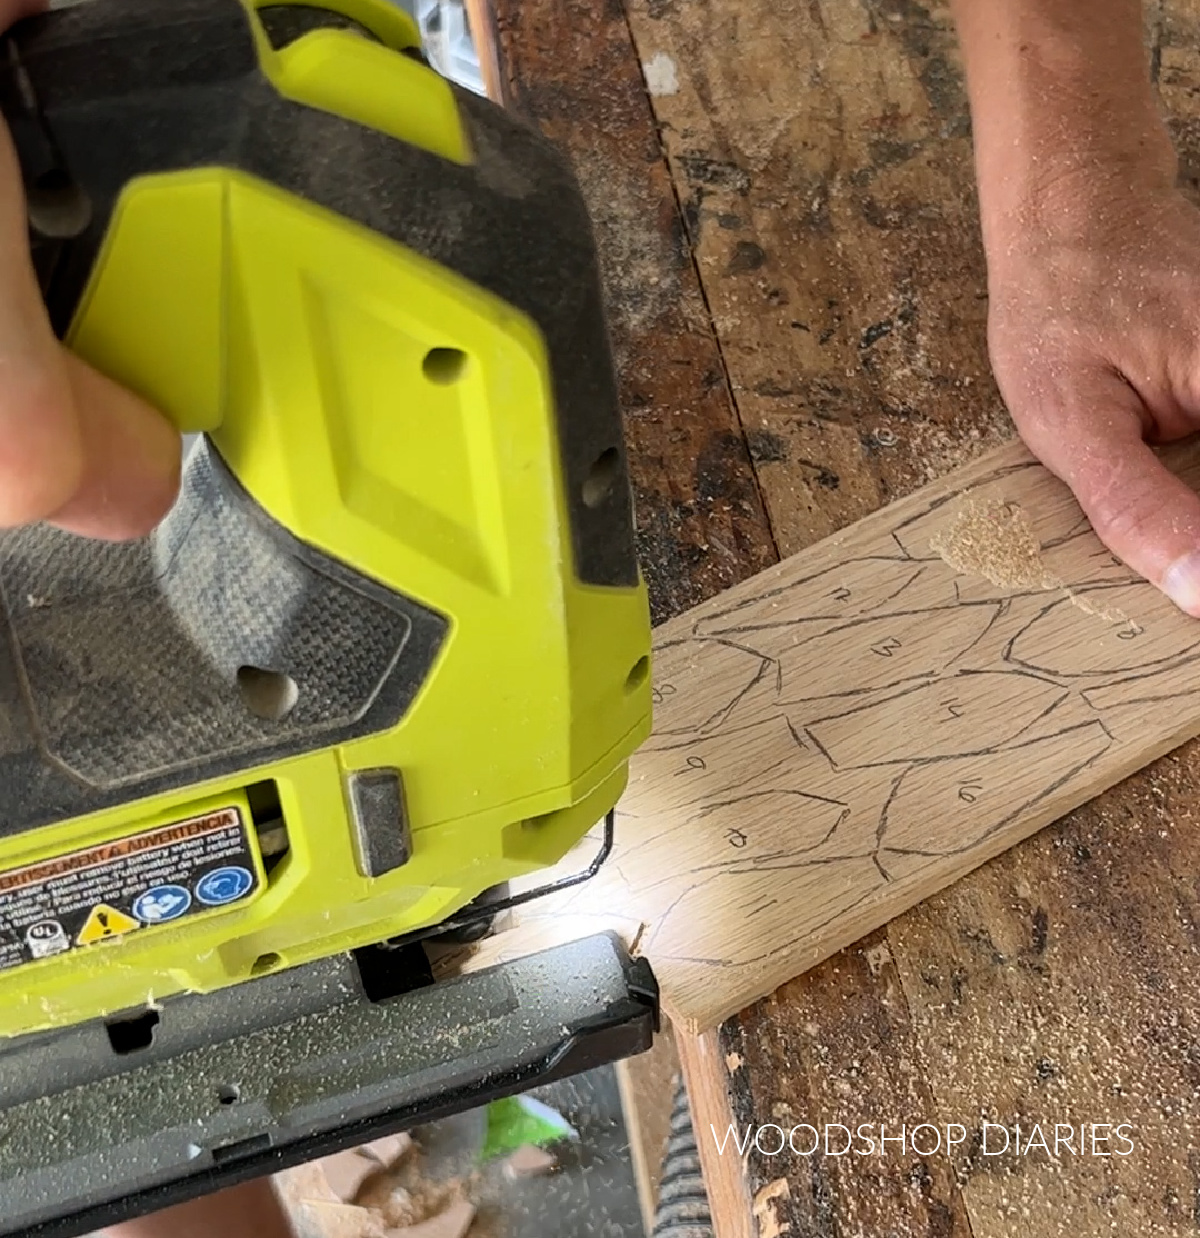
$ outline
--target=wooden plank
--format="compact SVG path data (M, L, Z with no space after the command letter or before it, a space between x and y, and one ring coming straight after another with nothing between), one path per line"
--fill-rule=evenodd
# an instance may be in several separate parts
M746 1114L735 1114L731 1075L739 1066L723 1049L719 1032L714 1030L696 1036L684 1035L677 1037L677 1047L688 1092L710 1207L719 1238L755 1238L755 1225L752 1219L753 1200L747 1191L742 1159L735 1147L719 1143L719 1135L746 1121ZM759 1209L776 1205L759 1200Z
M646 1236L650 1235L653 1229L664 1157L669 1135L676 1083L680 1073L680 1063L669 1024L663 1029L647 1052L617 1064L616 1073Z
M958 1167L947 1148L945 1127L921 1067L918 1034L908 1017L900 980L881 931L802 980L788 985L717 1031L680 1039L681 1057L694 1065L688 1076L698 1139L715 1147L731 1120L747 1151L740 1157L727 1138L723 1154L709 1153L714 1177L710 1201L717 1238L735 1235L927 1234L945 1238L973 1238L957 1176ZM691 1045L714 1041L720 1051L697 1060ZM969 1128L960 1124L950 1137L967 1141Z
M667 1010L683 1031L704 1031L1200 731L1200 713L1188 705L1200 683L1200 628L1103 550L1066 488L1012 444L662 626L656 643L657 733L635 758L622 804L618 848L600 875L576 890L531 904L517 929L486 942L481 957L507 957L580 932L613 926L640 945L659 977ZM1200 453L1187 447L1167 456L1189 481L1200 479Z

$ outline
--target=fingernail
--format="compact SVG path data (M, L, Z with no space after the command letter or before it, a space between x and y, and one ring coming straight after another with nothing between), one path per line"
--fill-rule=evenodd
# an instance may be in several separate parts
M1161 587L1166 594L1181 610L1195 617L1200 617L1200 551L1193 551L1177 559L1167 570L1163 577Z

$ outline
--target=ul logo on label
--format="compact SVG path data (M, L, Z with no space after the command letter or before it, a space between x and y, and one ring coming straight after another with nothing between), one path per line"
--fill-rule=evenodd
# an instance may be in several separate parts
M32 958L37 959L47 957L68 950L70 941L62 924L56 920L44 920L30 926L26 932L26 943Z

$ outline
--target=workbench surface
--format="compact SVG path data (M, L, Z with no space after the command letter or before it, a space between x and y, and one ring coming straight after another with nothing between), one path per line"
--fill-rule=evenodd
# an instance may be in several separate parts
M535 120L573 156L598 226L636 486L642 556L657 621L676 613L948 471L1013 433L988 370L985 345L986 281L976 219L966 102L947 10L900 0L491 0L492 70L509 104ZM1190 837L1200 804L1200 748L1190 744L684 1049L720 1238L915 1235L962 1238L1194 1234L1200 1225L1200 1145L1194 1124L1200 1075L1200 850ZM1200 177L1200 0L1149 0L1153 64L1190 186ZM708 1125L747 1124L938 1127L944 1151L923 1156L891 1143L883 1155L771 1155L779 1136L769 1130L747 1156L714 1153ZM978 1144L984 1121L1022 1128L1020 1154ZM1059 1147L1058 1159L1028 1142L1035 1124ZM956 1123L965 1137L947 1156L946 1127Z

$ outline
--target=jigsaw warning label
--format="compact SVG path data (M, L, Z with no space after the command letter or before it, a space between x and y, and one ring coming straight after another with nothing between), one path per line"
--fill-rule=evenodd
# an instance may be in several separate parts
M259 878L247 824L239 807L229 807L144 832L78 850L15 869L0 871L0 970L121 937L205 911L246 902L259 891Z

